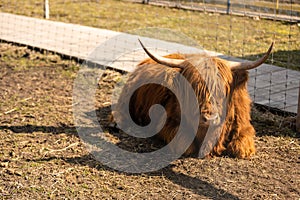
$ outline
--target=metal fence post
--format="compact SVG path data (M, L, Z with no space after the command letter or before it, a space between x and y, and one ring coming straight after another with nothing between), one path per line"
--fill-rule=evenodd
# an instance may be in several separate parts
M296 126L296 131L300 133L300 82L299 80L299 85L298 100L298 107L297 111Z
M230 4L231 6L230 1L231 0L228 0L227 3L227 14L229 14L230 10Z
M44 0L44 17L45 19L49 19L50 15L49 6L49 0Z

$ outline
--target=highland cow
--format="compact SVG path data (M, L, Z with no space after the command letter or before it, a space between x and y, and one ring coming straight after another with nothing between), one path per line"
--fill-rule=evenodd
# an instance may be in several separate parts
M117 118L118 123L130 119L136 124L140 126L145 126L150 123L149 109L155 104L159 104L164 107L167 114L164 126L157 132L157 137L168 143L174 138L178 130L179 125L182 120L188 123L194 120L193 115L181 116L181 109L175 95L167 88L159 84L147 84L142 86L135 90L131 96L129 105L125 105L121 102L129 95L128 91L140 80L163 80L170 88L174 83L174 78L179 74L183 76L189 83L193 89L198 102L197 104L200 114L198 123L198 128L192 142L186 149L184 154L187 156L198 156L200 148L207 133L209 126L214 126L219 127L220 134L216 143L212 148L208 155L213 156L227 155L240 158L248 158L255 153L255 147L254 143L255 131L252 125L250 116L251 102L247 89L248 71L257 67L267 60L273 46L273 42L265 55L256 61L242 62L237 62L229 61L203 53L204 54L172 54L162 57L149 52L141 42L141 44L144 50L150 58L143 61L139 64L134 72L130 74L129 78L120 96L113 115L115 119ZM223 111L224 105L219 104L224 97L226 104L225 114ZM124 110L124 106L129 106L129 117ZM160 121L160 116L155 116ZM173 150L177 148L173 146Z

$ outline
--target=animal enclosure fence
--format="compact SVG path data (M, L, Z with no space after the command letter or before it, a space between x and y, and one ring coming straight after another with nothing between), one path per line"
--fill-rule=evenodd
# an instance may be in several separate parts
M278 1L280 0L272 1L268 0L262 1L257 0L253 1L249 1L225 0L193 0L195 1L187 0L147 0L141 2L156 5L165 6L183 9L190 10L208 12L226 14L259 18L287 21L290 22L299 22L299 6L298 8L299 1ZM139 2L139 0L132 0L135 2Z
M122 41L118 37L114 39L117 32L123 32L162 39L187 45L192 45L196 43L204 49L220 53L235 59L253 60L262 55L272 41L275 41L275 47L271 57L266 65L250 72L249 91L254 102L292 113L297 113L298 95L300 75L300 41L299 18L300 6L298 0L290 1L230 1L230 7L227 1L208 1L184 0L164 1L152 0L148 1L149 5L141 4L142 1L110 1L84 0L51 0L47 1L37 0L12 1L8 0L0 0L0 12L27 16L41 19L45 17L54 21L65 22L53 27L44 22L31 24L25 20L19 24L13 22L13 17L9 21L1 15L0 22L0 35L4 41L15 42L55 52L72 57L78 57L83 59L98 45L106 41L107 53L113 54L119 50L121 45L125 54L126 47L137 42L127 38ZM64 23L77 24L96 28L113 30L115 32L105 32L91 28L72 26ZM20 40L14 41L21 26L26 29ZM167 29L174 30L173 34L161 33ZM186 37L176 37L181 34L191 39L187 42ZM35 42L29 43L25 42L26 38ZM138 60L137 56L129 58L133 60ZM15 17L17 21L23 19ZM8 40L4 35L10 36ZM33 29L34 35L30 35ZM51 48L46 48L49 44Z

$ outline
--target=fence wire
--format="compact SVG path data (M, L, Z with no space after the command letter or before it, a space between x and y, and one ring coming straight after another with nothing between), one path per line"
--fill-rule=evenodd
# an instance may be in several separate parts
M188 0L182 1L178 0L168 1L164 0L134 1L58 0L43 1L39 0L26 0L22 1L0 0L0 7L1 14L0 23L0 39L36 47L69 56L85 59L89 52L99 44L114 37L117 32L124 32L144 35L141 31L149 27L155 27L174 30L188 36L204 49L236 58L254 60L264 53L272 41L275 41L275 47L267 66L250 71L249 91L254 102L293 113L297 113L298 93L300 72L300 36L299 23L300 4L299 0L283 1L273 0L269 1L205 0ZM111 40L112 44L107 44L107 54L126 50L126 46L137 42L127 39L120 51L117 40ZM18 16L10 16L8 21L6 13L42 19L49 14L49 21L33 22L28 18L23 19ZM161 33L158 33L152 28L151 36L160 38ZM65 23L53 25L49 24L52 20ZM131 57L132 61L137 61L141 57ZM49 3L49 13L46 8L45 3ZM17 39L22 27L21 37ZM181 42L187 45L186 41L178 40ZM108 29L113 31L105 31L101 29ZM78 25L88 26L84 28ZM168 35L164 39L169 40ZM102 31L98 32L99 27ZM123 67L127 64L122 63Z
M250 1L226 0L146 0L141 3L149 4L149 3L153 4L184 9L197 11L212 12L216 13L229 14L241 16L256 17L267 19L272 19L285 21L292 22L299 22L299 1L278 1L267 0L263 1L258 0ZM141 1L137 0L133 2L139 2Z

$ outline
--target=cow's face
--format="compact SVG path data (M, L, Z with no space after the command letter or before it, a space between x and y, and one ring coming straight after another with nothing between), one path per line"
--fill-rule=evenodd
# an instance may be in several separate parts
M197 55L186 55L185 63L181 73L188 81L192 86L196 94L198 100L200 113L200 118L199 125L203 127L210 125L219 125L221 121L221 117L225 114L226 105L230 94L232 79L232 73L228 66L223 62L219 59L213 57L209 57L204 54L199 54Z
M181 73L188 81L192 86L196 93L200 105L199 107L201 111L203 120L206 121L212 121L216 124L218 120L217 119L224 109L224 101L229 102L232 100L232 94L236 90L244 90L248 78L248 74L247 70L255 68L262 64L268 57L271 52L273 46L273 42L267 52L262 58L252 62L236 62L224 60L216 57L211 57L205 54L195 54L172 57L163 57L150 53L140 41L143 48L150 58L151 58L158 63L175 69Z

